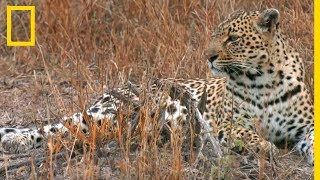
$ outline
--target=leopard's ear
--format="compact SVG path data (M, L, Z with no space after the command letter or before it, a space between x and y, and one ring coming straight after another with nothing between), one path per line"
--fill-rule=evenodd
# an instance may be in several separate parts
M256 24L257 29L262 33L269 33L274 34L274 33L278 27L279 26L279 22L280 14L278 10L271 8L273 9L267 9L262 12L258 18Z

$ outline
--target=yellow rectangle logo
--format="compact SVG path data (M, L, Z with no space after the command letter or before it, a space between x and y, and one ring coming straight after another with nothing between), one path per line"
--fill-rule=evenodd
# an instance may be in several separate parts
M7 6L7 46L35 46L35 6ZM12 11L30 11L30 41L12 41Z

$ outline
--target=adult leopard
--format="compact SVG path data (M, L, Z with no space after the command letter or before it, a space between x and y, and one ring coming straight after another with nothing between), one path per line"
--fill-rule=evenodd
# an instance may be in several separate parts
M189 92L195 102L201 102L202 96L206 93L205 109L202 116L211 126L211 130L218 138L221 144L237 139L244 140L250 147L258 150L266 148L270 141L280 147L288 145L294 147L303 155L307 156L308 162L313 165L313 144L314 140L313 109L309 93L304 82L304 69L303 62L298 53L291 48L283 35L279 26L279 12L275 9L268 9L260 13L255 11L248 12L240 11L231 14L226 21L222 22L212 36L212 41L209 48L204 52L210 69L216 77L208 79L169 79L161 80L173 83ZM24 151L38 146L44 136L37 130L21 130L10 128L0 128L1 141L7 151L14 152L18 149ZM121 103L120 99L109 93L106 93L86 111L91 120L101 121L107 118L116 121L116 113ZM180 111L180 101L165 100L167 109L174 113L188 114L187 109ZM82 113L77 113L66 119L76 124L80 122L83 132L88 132ZM60 123L59 123L45 126L45 135L55 133L59 131L69 131ZM130 88L125 87L115 90L119 93L127 96ZM128 96L136 101L139 97L132 92ZM159 92L159 87L152 85L153 93ZM28 147L22 143L21 138L29 140ZM180 118L180 114L169 117L174 118ZM25 146L19 149L20 144Z
M313 164L314 123L313 120L313 105L310 99L310 94L307 89L304 80L305 73L303 61L295 50L289 45L281 31L279 24L279 12L275 9L268 9L262 12L249 12L239 11L230 15L226 21L222 22L212 36L212 42L209 48L204 53L208 60L209 67L215 75L227 77L226 89L224 105L226 111L233 111L233 117L219 117L223 119L217 122L219 127L219 122L226 122L230 123L234 121L239 124L238 119L244 119L240 124L250 130L255 129L255 122L251 119L258 119L258 129L261 128L264 137L278 146L290 145L295 146L300 153L306 155L309 163ZM220 130L219 135L219 139L226 137L228 132ZM209 118L216 118L216 116L209 114ZM239 129L236 133L242 132Z

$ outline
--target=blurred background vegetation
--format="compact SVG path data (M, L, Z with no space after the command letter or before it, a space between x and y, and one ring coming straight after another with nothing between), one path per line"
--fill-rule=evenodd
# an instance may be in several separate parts
M180 77L189 78L196 77L205 78L211 75L207 67L206 60L202 57L202 53L210 41L210 35L214 29L229 13L239 9L250 10L262 10L269 7L277 8L281 14L281 26L290 41L292 46L299 51L306 64L308 81L313 75L313 0L300 0L296 1L284 0L253 1L249 0L218 0L214 1L206 0L166 0L156 1L134 0L111 0L107 1L101 0L43 0L39 1L19 0L10 0L0 2L0 71L4 76L43 72L47 66L49 75L53 77L60 77L68 81L75 79L90 84L97 82L102 83L115 83L119 80L123 81L131 76L140 80L143 72L155 77ZM6 5L36 5L36 29L37 45L33 47L6 47L6 36L5 9ZM28 16L13 14L13 38L24 39L29 32ZM59 84L60 79L52 78L52 84Z

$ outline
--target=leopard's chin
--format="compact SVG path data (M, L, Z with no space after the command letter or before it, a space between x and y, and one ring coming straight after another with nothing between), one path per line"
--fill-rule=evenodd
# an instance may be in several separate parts
M209 62L208 61L208 65L214 76L221 77L226 77L227 76L226 72L225 72L219 68L213 65Z

